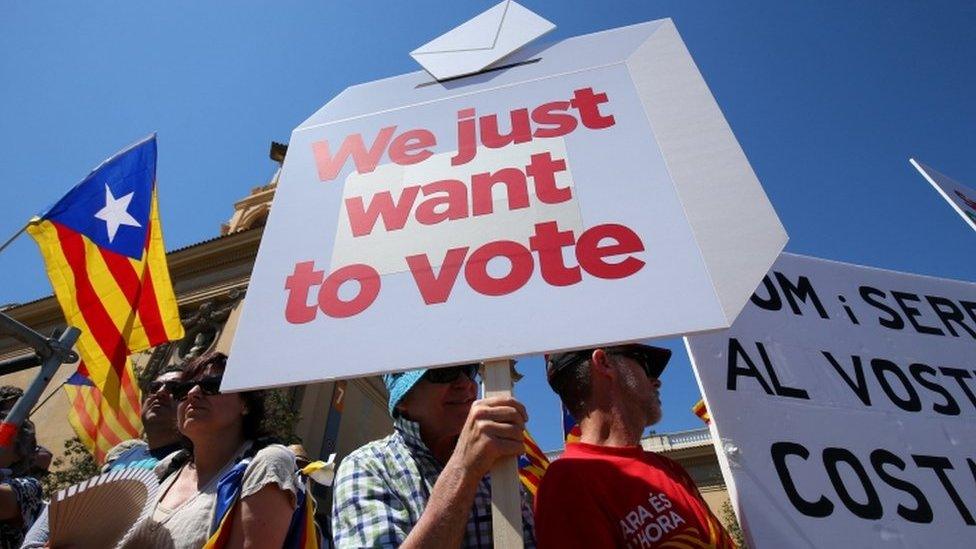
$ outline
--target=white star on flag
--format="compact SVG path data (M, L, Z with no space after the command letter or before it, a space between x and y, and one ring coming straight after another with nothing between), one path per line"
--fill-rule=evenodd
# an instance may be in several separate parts
M137 227L141 227L140 223L128 213L127 209L132 199L134 192L128 194L117 199L113 195L107 183L105 186L106 202L105 206L95 214L95 217L106 221L109 240L110 244L113 241L119 227L122 225Z

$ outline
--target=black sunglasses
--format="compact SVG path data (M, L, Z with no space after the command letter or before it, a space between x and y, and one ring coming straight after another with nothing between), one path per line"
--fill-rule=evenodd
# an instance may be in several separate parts
M185 400L190 392L195 386L199 386L202 393L207 396L211 396L220 394L220 387L222 376L212 376L196 380L179 382L169 391L175 400L180 401Z
M181 382L174 381L151 381L147 387L147 394L155 394L164 389L172 395L175 388Z
M653 375L651 365L643 354L624 350L615 350L608 354L621 356L629 358L638 363L645 373L648 378L655 379L658 377Z
M466 375L470 380L477 382L479 365L475 364L462 365L436 369L430 369L425 372L423 379L436 384L446 384L455 382L462 374Z

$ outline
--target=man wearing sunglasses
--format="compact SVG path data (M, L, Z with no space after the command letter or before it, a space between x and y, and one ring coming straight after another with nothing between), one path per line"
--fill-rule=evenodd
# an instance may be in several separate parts
M366 444L343 459L337 470L334 486L332 525L336 547L491 547L492 538L490 481L487 474L495 461L524 453L522 434L527 417L524 406L512 397L492 397L478 400L478 363L438 369L422 369L383 376L389 395L389 410L394 420L395 432L386 438ZM526 546L535 547L531 503L523 490L523 535Z
M547 375L549 383L580 426L580 442L568 443L560 459L553 461L543 478L535 502L538 547L631 547L682 546L735 547L729 535L708 508L687 472L676 462L643 449L639 444L645 428L661 420L660 376L671 356L671 350L640 344L629 344L553 354L547 359Z
M151 468L164 457L181 448L181 439L176 422L176 400L173 395L179 383L180 370L175 366L166 369L148 384L142 396L141 416L146 442L136 440L124 442L107 452L105 471L135 466L140 467Z
M177 367L170 367L163 370L142 392L141 417L146 440L134 439L121 442L106 453L106 461L102 468L102 472L129 467L153 468L162 458L178 450L182 447L176 421L176 405L172 393L178 382L180 371ZM40 516L27 533L23 542L22 549L32 549L46 547L49 539L49 518L46 507Z

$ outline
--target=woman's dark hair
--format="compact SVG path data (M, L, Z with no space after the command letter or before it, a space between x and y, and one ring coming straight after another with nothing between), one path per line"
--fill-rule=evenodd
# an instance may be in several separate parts
M265 437L267 433L263 425L265 410L266 391L247 391L238 393L245 404L247 412L243 417L243 437L248 440L255 440ZM215 352L191 359L183 364L182 369L181 381L197 381L203 379L209 370L212 375L218 375L222 376L226 367L227 355L219 352Z

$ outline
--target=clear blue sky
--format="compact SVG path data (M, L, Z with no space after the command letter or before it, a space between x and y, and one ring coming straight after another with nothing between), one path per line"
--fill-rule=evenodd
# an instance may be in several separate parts
M270 140L287 141L292 128L348 85L417 70L409 51L497 2L369 1L91 2L8 2L0 19L0 237L5 239L117 149L153 131L159 132L159 186L164 232L170 250L213 237L231 214L233 202L267 181L275 168L267 156ZM970 186L976 186L976 3L942 0L925 2L613 1L524 0L523 4L558 24L549 40L665 17L672 17L789 233L788 251L878 267L976 281L976 236L907 163L911 155ZM26 236L0 255L0 303L26 302L51 293L36 247ZM678 340L668 343L678 355L664 376L665 419L656 429L667 432L701 425L689 410L699 394ZM516 389L531 411L530 427L544 448L559 447L558 411L536 357L519 366L529 377Z

